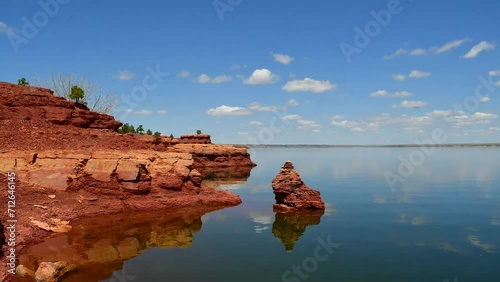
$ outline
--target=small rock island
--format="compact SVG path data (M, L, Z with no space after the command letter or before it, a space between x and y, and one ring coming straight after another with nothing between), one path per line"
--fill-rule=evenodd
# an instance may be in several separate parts
M324 210L325 206L319 191L309 188L302 180L300 176L294 167L291 161L286 161L280 171L272 181L272 186L275 196L276 202L273 206L274 210L278 212L287 212L299 210Z

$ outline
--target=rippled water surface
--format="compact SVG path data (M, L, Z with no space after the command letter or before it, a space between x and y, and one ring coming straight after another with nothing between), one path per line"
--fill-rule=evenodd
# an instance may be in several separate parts
M63 281L291 281L398 281L500 281L500 150L493 148L437 148L428 155L415 148L358 148L346 149L289 148L285 149L258 149L253 152L253 159L258 165L249 176L244 172L217 173L210 176L206 183L241 195L243 202L240 206L212 212L205 210L187 210L174 213L140 214L111 217L76 223L71 233L58 236L32 248L21 260L35 264L42 260L69 260L78 265L80 270ZM286 160L291 160L304 180L310 187L320 190L327 207L325 213L308 213L277 215L272 211L274 196L270 185L272 179ZM393 175L394 185L389 185L384 175ZM411 155L413 164L402 165Z

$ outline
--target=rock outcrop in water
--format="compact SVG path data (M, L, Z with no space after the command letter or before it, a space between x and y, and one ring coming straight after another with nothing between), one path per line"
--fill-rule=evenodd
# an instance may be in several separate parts
M309 188L302 180L300 176L294 167L291 161L287 161L283 166L277 176L273 179L272 184L273 191L275 195L276 202L273 207L278 211L289 211L306 209L319 210L324 210L325 206L319 191Z

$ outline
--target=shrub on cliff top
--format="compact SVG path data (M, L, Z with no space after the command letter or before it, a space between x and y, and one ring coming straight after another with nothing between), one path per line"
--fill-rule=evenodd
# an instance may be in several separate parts
M161 133L157 131L152 135L155 137L155 142L158 143L159 143L159 142L161 139Z
M83 89L75 85L71 89L71 91L69 95L69 98L73 100L78 104L86 104L85 100L84 102L85 94L85 93Z
M201 130L197 130L196 134L199 134L197 135L202 134L202 131Z
M136 133L136 129L135 131L134 126L127 123L123 124L118 130L118 132L123 134L132 133Z
M43 80L40 78L36 78L35 85L53 90L55 95L65 97L66 99L70 99L71 87L75 85L81 88L85 94L84 100L89 108L91 110L100 113L110 114L113 109L118 103L118 96L111 92L103 90L99 85L92 81L81 77L76 77L74 74L70 75L59 74L55 75L51 75L47 80Z
M149 128L146 132L147 135L153 135L153 133Z
M19 79L18 81L18 85L28 86L30 85L29 82L25 79L27 78L22 77L24 78Z

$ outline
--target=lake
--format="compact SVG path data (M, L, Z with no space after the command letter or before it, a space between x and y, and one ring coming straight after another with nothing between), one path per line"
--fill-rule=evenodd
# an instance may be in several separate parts
M171 214L141 214L117 216L78 222L70 233L57 236L31 248L29 258L34 261L61 257L78 262L80 270L63 281L106 281L110 282L139 281L359 281L367 282L408 281L496 281L500 281L500 150L495 148L435 148L425 152L417 148L269 148L250 150L253 159L258 165L248 177L241 174L233 180L228 174L207 179L206 184L218 185L220 189L229 189L241 196L243 203L236 207L211 212L207 210L186 210ZM327 206L325 213L307 213L276 215L273 211L274 196L270 182L287 159L291 160L307 185L320 191Z

